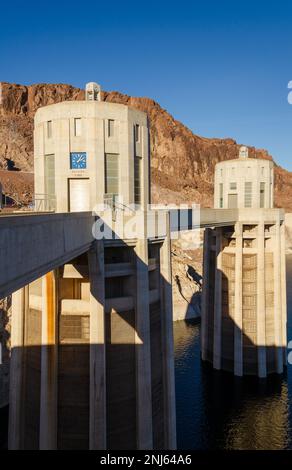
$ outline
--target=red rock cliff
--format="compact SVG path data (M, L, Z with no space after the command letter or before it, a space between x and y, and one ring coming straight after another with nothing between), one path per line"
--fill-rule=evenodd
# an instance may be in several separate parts
M116 92L103 92L104 100L125 104L148 113L150 122L152 193L154 202L173 202L192 201L200 203L205 206L212 206L213 182L214 166L218 161L237 157L239 145L232 139L209 139L195 135L185 126L174 118L156 102L147 98L135 98ZM28 86L17 85L2 82L2 89L0 109L0 169L11 169L16 168L28 172L33 171L33 119L35 112L39 107L66 100L75 100L84 99L84 91L69 85L61 84L39 84ZM276 166L275 171L275 205L292 211L292 174L281 168ZM272 158L266 150L257 149L249 147L250 155L259 158Z

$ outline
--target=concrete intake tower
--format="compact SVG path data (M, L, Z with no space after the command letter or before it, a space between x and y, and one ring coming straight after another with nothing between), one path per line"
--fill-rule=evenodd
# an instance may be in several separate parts
M282 209L273 209L273 162L269 160L249 158L247 147L241 147L239 158L218 163L215 169L214 207L218 209L229 209L234 211L235 225L205 229L204 250L204 279L202 303L202 359L211 362L215 369L231 371L237 376L250 375L265 377L271 373L282 373L286 360L286 289L284 215Z

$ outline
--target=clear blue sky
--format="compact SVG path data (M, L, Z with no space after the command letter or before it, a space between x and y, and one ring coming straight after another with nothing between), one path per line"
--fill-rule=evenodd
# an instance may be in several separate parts
M28 2L15 1L1 3L0 54L0 80L24 84L43 82L52 83L69 83L82 88L87 81L98 81L105 90L115 90L135 96L147 96L156 100L174 116L198 134L209 137L231 137L242 143L268 149L278 163L292 171L292 105L287 104L288 82L292 80L292 1L183 1L137 1L70 2L66 1Z

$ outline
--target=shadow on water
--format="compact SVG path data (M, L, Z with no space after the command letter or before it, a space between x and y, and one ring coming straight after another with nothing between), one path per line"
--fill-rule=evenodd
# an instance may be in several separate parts
M288 365L286 373L282 376L272 375L266 380L260 380L255 377L236 378L230 373L214 371L210 365L200 362L200 322L175 322L174 327L177 413L177 433L179 449L292 449L292 366ZM292 337L292 256L287 256L287 265L288 342Z

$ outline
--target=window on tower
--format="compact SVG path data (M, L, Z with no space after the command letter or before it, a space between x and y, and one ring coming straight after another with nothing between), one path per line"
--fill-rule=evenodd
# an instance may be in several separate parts
M261 182L260 185L260 208L264 208L265 202L265 182Z
M114 135L115 121L111 119L109 119L108 122L108 137L113 137Z
M220 183L219 188L219 208L223 208L223 183Z
M248 208L252 207L252 182L245 182L245 190L244 205L247 209Z
M135 141L136 142L140 142L140 127L137 123L134 127Z
M111 154L107 153L106 155L105 153L105 190L106 194L115 196L118 195L119 191L119 167L118 169L119 161L118 154Z
M78 137L79 136L81 136L82 132L82 123L81 118L75 118L74 121L74 135Z
M51 138L52 136L52 121L47 121L47 138Z

